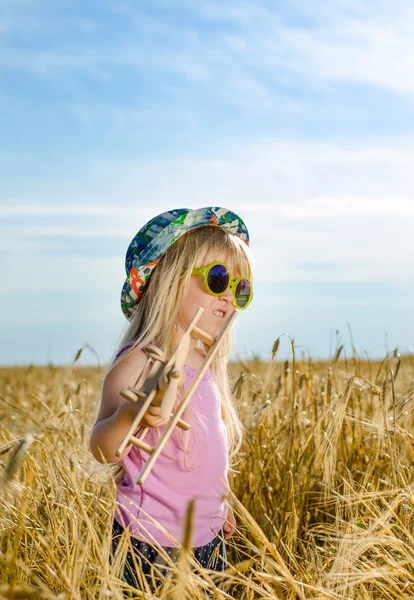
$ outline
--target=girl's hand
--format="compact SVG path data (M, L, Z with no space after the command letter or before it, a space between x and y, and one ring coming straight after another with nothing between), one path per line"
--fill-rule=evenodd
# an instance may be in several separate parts
M142 406L142 402L139 400L135 403L133 403L128 401L121 405L118 409L116 417L118 421L123 423L129 428ZM159 427L168 423L170 419L162 419L160 416L160 407L156 407L151 405L144 414L139 424L139 427Z
M162 419L160 416L161 407L150 406L146 412L145 412L140 424L146 427L159 427L168 424L170 419Z
M233 511L231 507L229 505L227 514L226 519L223 526L224 538L226 540L230 538L233 534L236 528L236 524Z

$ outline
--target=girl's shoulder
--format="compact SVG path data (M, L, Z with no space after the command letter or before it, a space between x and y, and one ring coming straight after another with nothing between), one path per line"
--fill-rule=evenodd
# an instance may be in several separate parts
M127 344L128 348L126 347L121 348L113 362L113 363L104 379L103 386L104 391L108 389L112 393L115 388L121 389L123 387L133 386L137 380L140 374L147 364L147 357L142 349L134 351L120 360L122 356L132 345Z

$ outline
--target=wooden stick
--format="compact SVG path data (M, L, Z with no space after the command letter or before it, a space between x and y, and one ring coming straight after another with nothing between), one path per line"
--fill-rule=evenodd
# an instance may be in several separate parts
M136 436L131 436L129 442L136 447L143 450L149 454L151 455L152 454L154 450L151 446L140 439L135 437Z
M148 409L156 393L156 388L154 388L151 393L147 396L147 400L143 404L140 410L134 419L123 440L119 446L115 453L116 456L120 456L130 442L130 439L133 435L137 429L141 420L145 413Z
M186 394L181 402L163 434L157 446L144 466L136 483L142 485L151 470L153 465L163 449L177 423L188 404L192 396L219 348L219 343L227 330L230 328L237 316L235 311L227 320L225 324L215 340L215 343L210 348L203 363L198 371L196 376Z
M138 439L143 440L145 436L149 429L149 427L142 427L142 429L139 434Z
M197 327L194 327L192 333L193 337L201 341L206 345L210 347L215 344L215 338L214 338L204 331Z

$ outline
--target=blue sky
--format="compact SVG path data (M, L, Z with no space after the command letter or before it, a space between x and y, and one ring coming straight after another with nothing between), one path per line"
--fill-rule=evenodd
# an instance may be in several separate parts
M131 238L148 219L167 209L182 207L225 206L241 214L249 228L255 263L255 300L236 325L236 351L243 356L268 356L274 340L284 331L315 358L328 358L340 339L350 355L350 330L358 352L380 357L398 345L403 353L414 348L413 300L414 150L414 45L411 28L414 6L407 2L341 0L304 2L187 1L181 0L64 2L57 0L5 0L0 6L0 125L1 331L0 364L69 362L84 343L92 345L103 363L108 360L126 323L119 308L125 250ZM84 362L95 362L94 354L85 352ZM286 337L280 353L290 353Z

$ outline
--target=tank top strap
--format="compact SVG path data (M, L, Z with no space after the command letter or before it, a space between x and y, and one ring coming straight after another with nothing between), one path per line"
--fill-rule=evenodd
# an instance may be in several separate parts
M124 345L117 353L113 362L115 362L125 351L126 350L131 347L135 344L135 340Z

